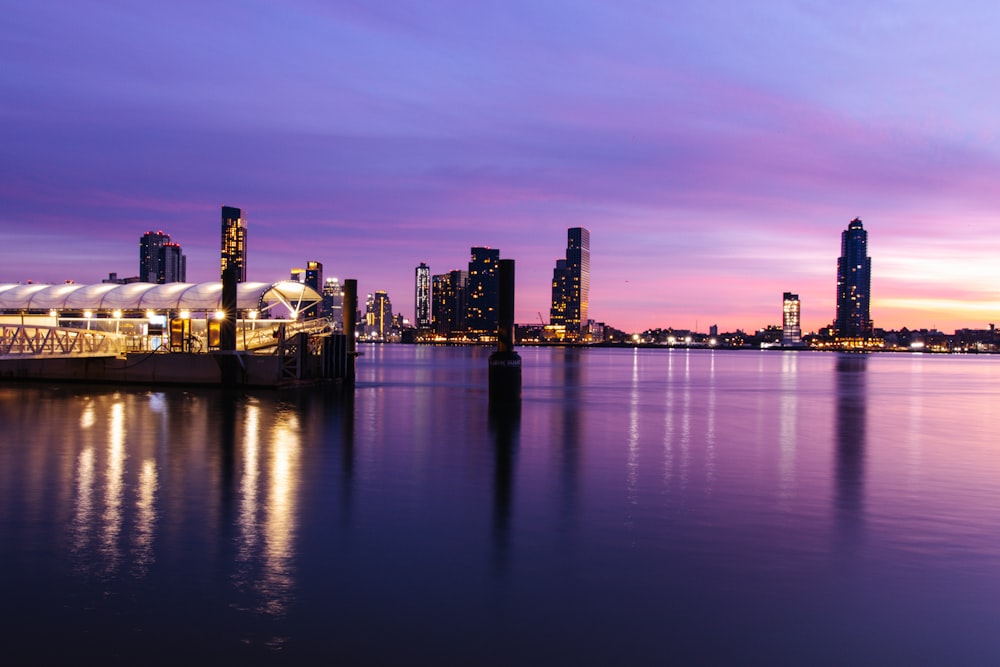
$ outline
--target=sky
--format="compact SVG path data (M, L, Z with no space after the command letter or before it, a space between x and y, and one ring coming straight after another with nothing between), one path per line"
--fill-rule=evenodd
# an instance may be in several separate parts
M491 246L516 264L516 322L548 322L554 261L565 256L567 228L582 225L591 231L590 318L630 332L653 328L751 330L780 323L783 292L800 295L804 331L815 331L834 320L839 235L856 216L864 221L872 263L872 319L883 328L985 328L1000 318L1000 4L978 1L786 1L538 0L160 1L0 0L0 282L98 282L114 271L121 277L138 274L138 241L145 231L164 231L185 250L189 283L218 279L221 205L242 207L248 222L248 280L277 281L312 259L323 263L325 277L356 278L360 295L385 289L398 313L414 318L414 267L425 261L434 275L467 266L472 246Z

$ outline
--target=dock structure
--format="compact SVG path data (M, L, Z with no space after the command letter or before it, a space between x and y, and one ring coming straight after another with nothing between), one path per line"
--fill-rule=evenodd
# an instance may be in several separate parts
M0 379L53 380L166 384L215 384L275 387L343 378L347 371L346 346L335 322L316 315L323 296L310 287L292 280L273 283L238 283L225 290L222 283L144 283L83 285L73 284L51 285L27 284L0 285ZM327 358L335 355L345 356L344 360Z

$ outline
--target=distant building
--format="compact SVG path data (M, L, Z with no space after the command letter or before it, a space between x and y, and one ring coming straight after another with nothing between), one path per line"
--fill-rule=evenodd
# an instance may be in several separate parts
M230 266L235 266L237 271L237 282L246 282L246 240L247 230L244 212L238 208L226 206L222 206L221 215L222 220L221 231L221 272L225 272L226 268Z
M306 267L304 278L304 283L317 292L321 292L324 285L323 278L323 264L317 261L308 261Z
M117 273L111 271L107 279L102 280L102 284L128 284L140 282L143 282L139 276L135 276L124 278L119 278ZM66 282L72 282L71 280Z
M557 260L552 282L552 296L550 312L550 325L564 328L567 339L580 339L586 336L589 310L590 262L590 233L585 227L568 228L566 258Z
M335 330L339 331L343 331L343 288L337 277L332 277L325 280L321 294L323 298L322 305L322 313L332 320Z
M466 297L466 290L468 278L468 272L463 270L454 270L448 273L436 275L432 277L432 325L435 332L440 335L448 335L455 332L464 331L466 326L465 316L467 312Z
M786 291L783 295L783 317L782 346L787 347L798 347L802 345L802 338L800 320L800 301L798 295Z
M486 247L472 247L469 265L466 295L467 305L466 330L475 333L496 334L498 319L499 279L497 272L499 260L499 250Z
M415 271L415 326L419 329L429 329L431 325L431 281L429 267L422 261Z
M393 324L393 318L391 302L385 290L378 290L373 294L369 294L366 303L366 316L365 321L366 333L371 340L388 340Z
M848 228L842 233L841 252L837 266L837 289L836 316L834 327L838 338L865 338L872 335L873 324L870 315L871 260L867 252L867 233L864 229L860 218L855 218L849 224Z
M139 261L139 278L141 282L157 283L186 282L186 259L179 244L171 242L170 236L160 231L155 232L149 231L140 238Z

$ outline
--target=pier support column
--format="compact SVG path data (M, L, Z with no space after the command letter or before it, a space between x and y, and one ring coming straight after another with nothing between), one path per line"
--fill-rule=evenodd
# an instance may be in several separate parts
M356 322L358 298L357 293L357 279L345 279L343 289L343 327L346 337L347 355L344 382L353 384L355 380L355 367L357 354L356 349Z
M498 339L498 349L489 357L489 397L491 402L519 402L521 397L521 358L514 350L514 302L515 280L515 261L510 259L500 259L498 267L499 290L497 335Z

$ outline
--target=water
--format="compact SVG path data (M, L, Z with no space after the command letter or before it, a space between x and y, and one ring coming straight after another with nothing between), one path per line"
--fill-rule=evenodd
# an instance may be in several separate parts
M216 390L0 384L0 575L5 663L197 664L498 665L825 664L988 664L1000 657L1000 457L996 437L1000 358L987 356L855 355L811 353L523 348L524 387L520 410L488 410L486 349L397 346L364 347L355 392L306 390L229 396Z

